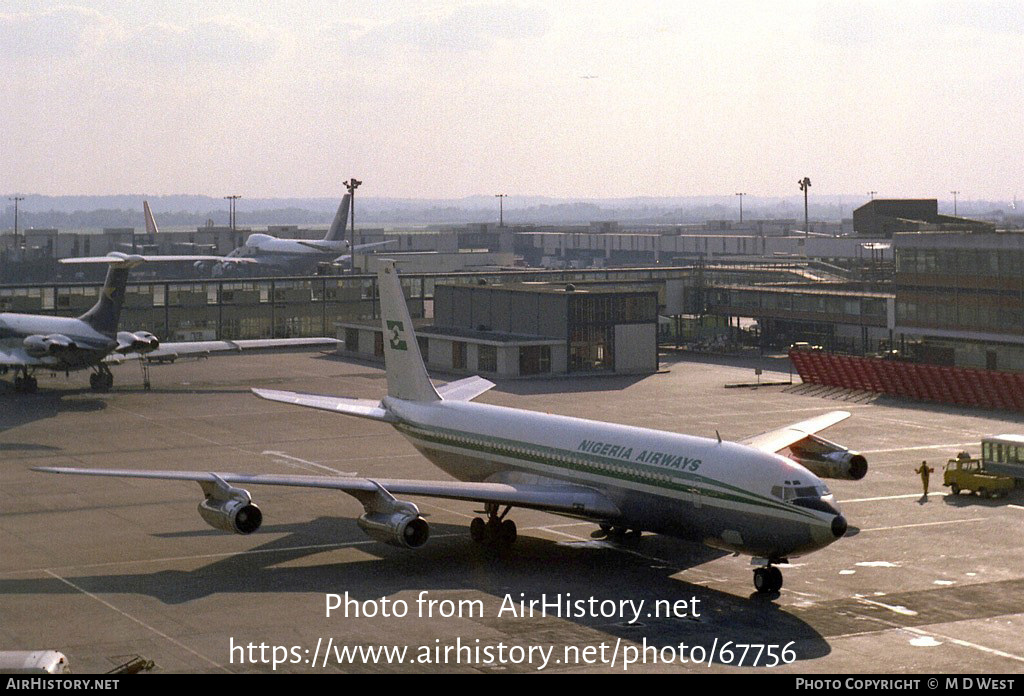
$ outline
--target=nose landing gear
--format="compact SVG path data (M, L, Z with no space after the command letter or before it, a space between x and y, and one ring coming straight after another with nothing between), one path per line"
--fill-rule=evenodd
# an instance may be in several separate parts
M763 594L770 594L777 593L781 588L783 584L783 576L781 570L777 567L770 564L766 566L755 569L754 574L754 585L758 593Z

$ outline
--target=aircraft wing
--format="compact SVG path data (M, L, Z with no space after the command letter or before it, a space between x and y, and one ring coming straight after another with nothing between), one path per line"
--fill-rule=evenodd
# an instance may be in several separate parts
M47 473L174 480L188 480L200 483L216 483L218 478L230 484L288 486L340 490L359 498L367 494L375 494L381 487L393 495L409 495L515 506L590 517L611 518L619 516L620 511L609 499L597 490L584 486L568 484L533 484L387 479L304 475L238 474L190 471L95 469L64 467L34 467L33 470Z
M53 365L55 361L32 357L22 348L4 348L0 347L0 365L10 367L35 366Z
M92 257L77 257L58 259L61 264L83 264L106 263L129 261L133 261L137 263L148 262L175 262L188 261L195 262L199 261L210 262L241 263L256 263L255 259L243 257L231 257L208 255L151 255L125 254L118 252L114 252L106 256Z
M494 383L484 378L477 376L473 376L445 384L436 388L436 390L443 400L454 401L470 401L478 396L494 387Z
M336 349L341 342L337 339L327 338L293 338L291 339L267 339L179 342L162 343L156 350L143 353L113 354L107 357L107 362L121 362L137 358L172 360L181 357L206 357L215 353L235 353L248 351L296 348L325 349Z
M364 252L370 249L393 243L398 240L384 240L386 241L356 245L355 248L356 253ZM332 264L338 264L346 262L351 259L351 254L345 254L335 258L332 262Z
M377 400L364 399L300 393L277 390L258 389L254 388L252 392L257 396L263 399L350 415L379 421L392 422L396 420Z
M845 411L834 411L819 416L742 440L739 443L768 452L775 453L837 423L849 418L851 414Z
M300 245L308 247L321 252L336 252L340 250L338 242L333 242L325 243L321 241L313 240L296 240Z

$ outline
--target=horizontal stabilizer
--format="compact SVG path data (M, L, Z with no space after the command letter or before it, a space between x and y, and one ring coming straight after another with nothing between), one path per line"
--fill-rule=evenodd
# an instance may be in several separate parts
M437 392L441 396L443 400L452 401L470 401L494 387L494 383L484 378L477 376L474 376L448 383L442 386L436 387Z
M257 396L263 399L345 414L368 419L389 422L397 420L377 401L373 400L300 393L287 391L260 389L253 388L252 392Z

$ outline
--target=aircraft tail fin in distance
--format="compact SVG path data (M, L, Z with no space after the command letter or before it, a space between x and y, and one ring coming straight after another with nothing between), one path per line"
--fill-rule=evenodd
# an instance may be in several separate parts
M404 400L427 402L437 401L441 399L429 378L423 361L404 294L402 290L394 260L382 260L378 276L388 396Z
M147 235L153 236L157 235L159 231L147 200L143 202L145 225Z
M351 200L351 194L346 193L343 197L330 227L323 241L344 241L344 236L346 232Z

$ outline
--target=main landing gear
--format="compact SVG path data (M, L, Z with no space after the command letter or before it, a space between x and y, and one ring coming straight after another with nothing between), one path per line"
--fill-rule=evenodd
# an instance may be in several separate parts
M778 592L781 588L783 584L783 576L781 570L777 567L770 564L766 566L755 569L754 574L754 585L758 593L763 594L773 594Z
M628 539L637 539L641 537L642 533L642 529L632 529L622 526L616 526L606 523L599 524L599 532L595 532L592 536L596 538L602 537L614 542L622 542Z
M485 509L487 520L477 517L473 519L470 525L470 534L473 541L491 548L501 549L510 547L515 541L517 537L517 529L514 521L504 519L512 507L507 505L505 509L499 516L497 503L487 503Z
M113 375L107 366L101 363L97 366L96 371L90 375L90 386L93 391L104 392L111 390L113 383Z
M16 375L14 379L14 388L17 393L35 393L38 387L36 378L29 375L27 371L23 371L20 375Z

